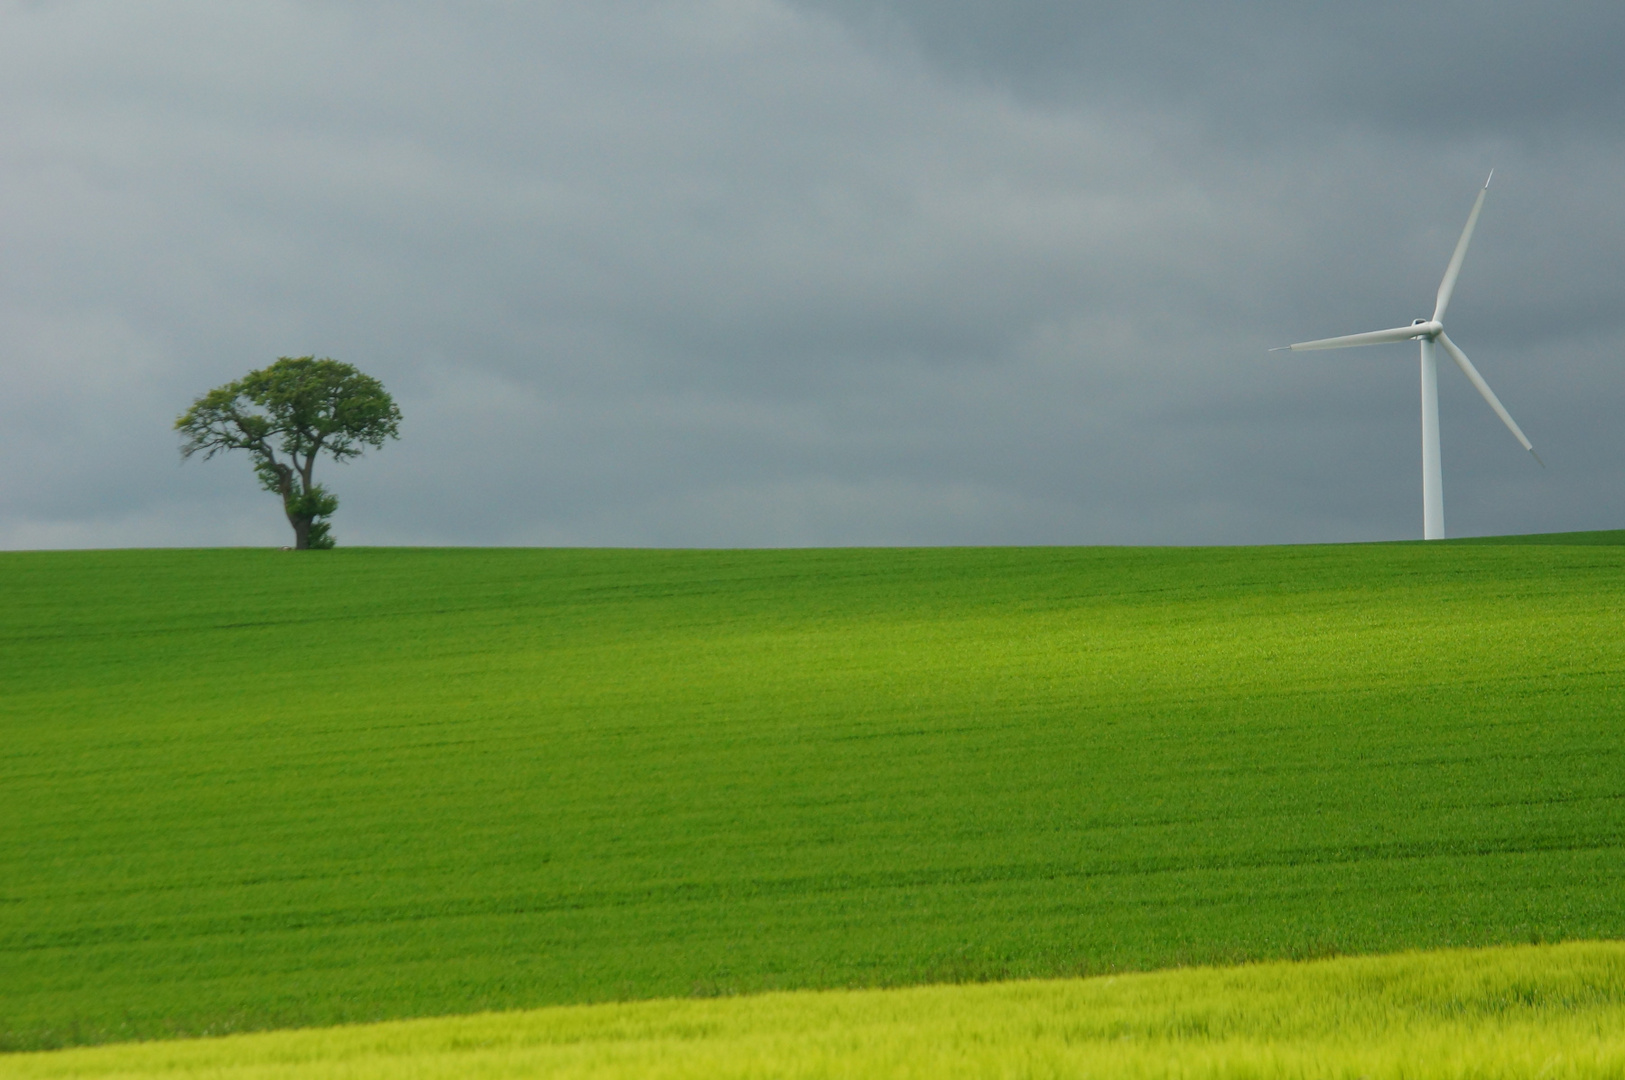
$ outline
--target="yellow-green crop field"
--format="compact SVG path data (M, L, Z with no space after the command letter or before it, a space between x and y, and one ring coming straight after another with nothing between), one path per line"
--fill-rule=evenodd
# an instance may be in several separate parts
M783 992L737 998L608 1004L36 1053L0 1059L0 1069L20 1080L395 1080L503 1080L524 1077L726 1080L733 1078L1133 1078L1137 1077L1334 1078L1565 1078L1625 1076L1625 944L1584 943L1287 963L1076 979L857 991Z
M575 1016L732 1016L749 1028L753 1009L870 1009L942 995L787 998L768 992L978 983L1414 950L1625 938L1625 546L1617 533L1516 542L1210 549L977 549L770 551L438 550L33 552L0 554L0 1051L0 1072L38 1065L22 1052L105 1043L619 1002L605 1012L530 1013L543 1028ZM1019 994L1105 994L1099 981L959 987L991 1017ZM1543 1031L1567 1010L1506 1014ZM1618 1002L1617 981L1584 992Z

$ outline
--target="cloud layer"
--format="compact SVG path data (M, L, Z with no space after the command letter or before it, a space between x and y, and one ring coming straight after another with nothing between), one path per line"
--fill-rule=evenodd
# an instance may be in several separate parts
M1521 5L1123 5L720 1L455 6L444 4L0 4L0 369L0 547L285 544L286 524L241 460L180 464L171 421L197 394L283 355L330 354L385 380L406 412L402 442L321 477L344 501L334 524L341 543L562 544L1228 543L1399 538L1421 531L1415 347L1283 357L1268 345L1401 323L1425 312L1476 189L1492 165L1498 174L1451 312L1450 327L1551 465L1537 469L1454 370L1442 374L1446 520L1453 534L1615 527L1625 518L1621 175L1625 12L1602 4L1536 12Z

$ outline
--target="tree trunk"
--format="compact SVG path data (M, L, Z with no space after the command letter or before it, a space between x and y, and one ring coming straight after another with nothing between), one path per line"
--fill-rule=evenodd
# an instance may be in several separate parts
M309 514L296 513L293 507L298 500L295 495L290 474L291 469L283 473L282 492L285 514L295 534L294 550L308 550L310 529L312 518Z

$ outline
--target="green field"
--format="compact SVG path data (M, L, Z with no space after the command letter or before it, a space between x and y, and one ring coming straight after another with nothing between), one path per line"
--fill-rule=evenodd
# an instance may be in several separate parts
M1625 944L1588 943L1447 952L1060 980L889 990L778 993L717 1000L678 1000L572 1007L183 1041L152 1042L14 1056L0 1062L15 1080L250 1080L506 1080L539 1076L580 1080L665 1080L1031 1078L1231 1077L1240 1080L1418 1080L1513 1077L1546 1080L1625 1076Z
M1545 542L1225 549L960 549L712 552L527 550L147 551L0 554L0 1047L8 1050L578 1002L1074 974L1417 948L1625 936L1625 537L1612 533Z

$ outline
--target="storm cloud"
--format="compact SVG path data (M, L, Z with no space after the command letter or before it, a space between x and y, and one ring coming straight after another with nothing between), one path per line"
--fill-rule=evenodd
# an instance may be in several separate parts
M242 460L180 463L172 421L197 394L283 355L332 355L384 380L405 412L401 442L319 476L343 500L334 526L341 543L702 545L1302 542L1420 535L1419 429L1414 345L1283 357L1270 345L1399 324L1425 314L1473 197L1492 166L1497 174L1451 310L1450 327L1550 466L1536 467L1454 369L1441 373L1446 524L1457 535L1625 526L1625 311L1622 306L1625 9L1616 4L1249 4L718 0L576 4L0 3L0 547L284 544L289 530Z

